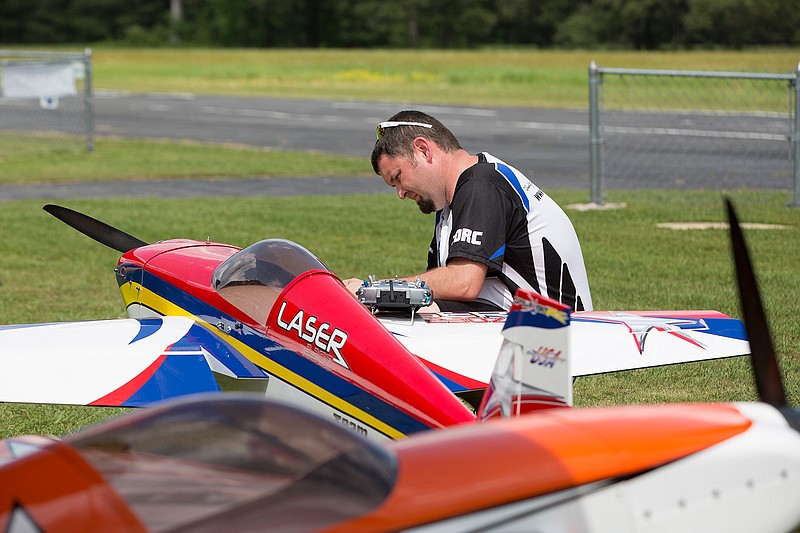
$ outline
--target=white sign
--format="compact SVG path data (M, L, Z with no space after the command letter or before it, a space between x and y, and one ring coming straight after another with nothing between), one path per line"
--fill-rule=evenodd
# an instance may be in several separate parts
M63 63L61 64L6 64L2 70L2 95L7 98L57 98L61 96L69 96L77 94L74 72L72 63Z

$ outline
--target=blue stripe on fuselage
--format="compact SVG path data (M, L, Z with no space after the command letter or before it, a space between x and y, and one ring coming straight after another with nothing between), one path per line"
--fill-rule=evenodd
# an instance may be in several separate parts
M267 338L256 330L245 325L240 331L232 330L231 335L258 353L280 365L376 418L403 434L408 434L429 429L428 425L350 382L323 368L306 358ZM235 322L233 318L218 309L169 283L150 272L145 271L142 280L145 288L178 306L209 324L215 324L221 321ZM333 405L337 410L342 408Z

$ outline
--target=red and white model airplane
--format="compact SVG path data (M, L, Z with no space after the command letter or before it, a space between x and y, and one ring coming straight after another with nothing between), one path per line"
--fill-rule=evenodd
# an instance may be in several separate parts
M500 349L506 313L445 313L413 316L407 308L398 313L372 312L349 294L337 277L313 253L290 241L270 238L243 249L226 244L173 239L149 245L115 228L64 207L49 205L46 210L89 236L123 253L114 272L130 318L125 319L0 327L0 401L115 406L145 406L161 400L203 392L258 391L266 397L298 405L351 428L375 440L395 439L432 428L442 428L473 421ZM748 354L749 350L742 322L714 311L653 311L645 312L574 312L568 334L571 352L570 375L576 376ZM392 306L425 291L424 287L406 285L402 294L394 283L387 288L366 282L364 291ZM543 364L554 354L541 354Z
M562 305L534 295L518 294L518 304L508 317L498 363L478 413L481 423L462 423L442 431L427 431L402 440L376 443L341 425L294 406L258 398L220 395L174 401L129 415L60 440L17 438L0 443L0 526L3 531L310 531L598 531L643 532L680 531L790 531L800 525L800 412L786 406L785 394L752 267L733 209L729 205L734 253L744 315L751 341L753 369L760 399L759 403L691 404L573 409L540 409L518 417L496 418L491 415L521 413L549 398L555 404L569 403L572 319Z

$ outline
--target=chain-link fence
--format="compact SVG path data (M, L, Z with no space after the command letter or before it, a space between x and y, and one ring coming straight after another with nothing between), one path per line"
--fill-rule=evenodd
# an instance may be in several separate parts
M74 148L93 150L94 122L91 50L87 49L82 53L0 50L0 143L22 151L25 143L51 146L55 149Z
M671 188L720 189L746 187L770 189L788 189L793 191L792 205L800 206L800 173L797 166L797 157L800 140L797 107L798 74L771 74L598 68L593 62L589 69L590 97L590 137L591 201L603 204L606 190L630 188Z

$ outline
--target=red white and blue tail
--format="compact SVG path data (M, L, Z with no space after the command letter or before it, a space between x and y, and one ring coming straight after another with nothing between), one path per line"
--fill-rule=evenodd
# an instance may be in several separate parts
M555 407L572 406L572 382L569 352L569 339L570 309L556 301L532 292L520 289L515 296L515 301L510 311L502 334L504 338L491 379L478 411L478 419L483 420L496 416L516 416L529 411Z

